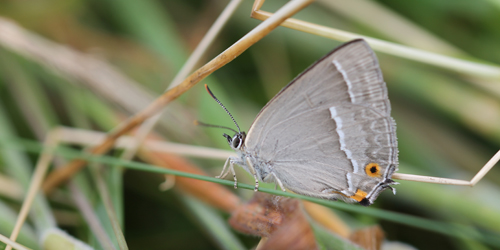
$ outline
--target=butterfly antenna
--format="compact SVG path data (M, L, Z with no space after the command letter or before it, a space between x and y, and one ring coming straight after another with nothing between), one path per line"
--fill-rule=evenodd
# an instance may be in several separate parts
M205 123L195 120L194 122L196 126L197 125L201 126L210 127L221 128L230 130L236 133L237 133L239 132L231 128L223 126L209 124Z
M226 108L215 96L209 88L207 84L205 84L205 87L207 91L216 102L223 108L233 121L237 128L238 128L238 132L241 133L241 132L240 128L235 120L231 114Z

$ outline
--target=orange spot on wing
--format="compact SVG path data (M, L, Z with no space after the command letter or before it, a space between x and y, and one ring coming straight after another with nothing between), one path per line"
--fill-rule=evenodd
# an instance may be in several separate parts
M359 189L358 189L356 193L348 198L351 198L359 202L363 200L367 195L367 193Z
M370 163L365 166L365 173L370 177L381 177L381 167L376 163Z

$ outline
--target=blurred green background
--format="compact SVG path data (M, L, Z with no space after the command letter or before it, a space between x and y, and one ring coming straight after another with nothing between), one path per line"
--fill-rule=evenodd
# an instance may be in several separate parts
M58 125L102 131L108 131L117 125L115 115L125 117L137 112L165 89L228 1L86 0L51 0L28 1L2 0L0 4L0 18L9 19L25 29L47 39L107 62L132 81L110 82L107 93L87 79L60 72L47 61L33 60L33 55L25 55L0 42L0 135L4 138L10 137L42 141L48 130ZM400 150L400 172L469 180L500 147L500 79L483 79L378 53L380 64L386 80L398 130ZM196 119L209 123L233 127L231 120L206 93L202 85L206 82L231 112L243 130L247 130L259 110L286 84L309 65L341 43L336 41L280 27L181 97L168 108L156 131L175 142L229 149L221 131L197 127L191 123ZM435 1L347 1L335 0L333 6L322 1L316 2L295 16L300 19L364 35L417 47L474 61L500 64L500 2L496 0L484 1L451 0ZM225 223L228 215L202 204L197 200L175 191L159 192L158 187L163 177L150 173L128 170L121 179L121 170L110 168L104 174L124 229L125 239L130 249L236 249L226 245L231 242L244 248L254 247L259 239L231 231ZM500 170L497 166L474 188L448 186L401 181L396 197L387 191L379 197L374 207L427 218L432 220L463 224L481 233L500 235ZM39 214L32 216L19 241L36 249L40 230L50 226L54 217L62 229L97 249L104 248L89 231L88 224L67 196L68 192L61 191L58 196L39 199L35 206ZM380 224L385 231L388 240L404 242L420 249L499 249L483 242L451 237L354 213L341 213L352 226ZM205 56L207 62L261 22L249 17L252 1L244 0ZM0 157L0 173L20 185L26 187L38 154L3 148ZM22 201L8 194L11 186L1 186L0 213L0 233L9 236ZM105 217L104 205L100 202L90 177L95 173L86 169L78 178L77 188L89 188L83 192L92 203L99 219ZM221 169L223 161L193 159L192 161L216 176ZM268 1L262 9L274 12L287 1ZM239 170L240 181L251 183L251 177ZM247 190L236 190L246 200L253 193ZM210 223L199 218L208 216L222 224ZM108 222L103 222L109 234L111 226ZM398 22L383 22L389 17ZM400 21L410 26L398 27ZM84 69L90 76L94 69Z

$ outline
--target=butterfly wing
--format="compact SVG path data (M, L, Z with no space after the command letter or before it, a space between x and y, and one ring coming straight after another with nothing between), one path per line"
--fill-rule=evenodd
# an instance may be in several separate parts
M297 193L324 198L341 198L345 197L371 204L378 194L392 182L390 178L397 166L397 145L394 122L390 116L390 105L385 84L376 57L367 43L362 40L354 40L335 49L303 72L277 94L261 111L252 125L245 141L246 152L256 158L256 165L264 163L283 183L285 187Z

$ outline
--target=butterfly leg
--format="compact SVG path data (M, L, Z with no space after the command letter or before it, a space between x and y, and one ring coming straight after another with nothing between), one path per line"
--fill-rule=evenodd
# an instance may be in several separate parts
M234 164L235 162L238 163L238 161L237 159L229 156L225 163L222 171L220 175L215 177L216 178L222 179L226 177L229 173L230 171L233 175L234 181L234 188L237 189L237 179L234 168ZM229 166L229 170L228 168Z
M233 175L234 181L234 189L237 189L237 179L233 165L233 163L234 162L230 161L230 169Z
M226 170L229 165L232 165L230 166L231 170L233 167L232 164L231 159L232 161L232 157L228 157L225 163L222 171L221 174L215 177L216 178L222 179L226 177L229 172L229 169L227 172ZM234 173L234 169L233 169L233 173Z
M259 183L257 173L250 159L248 157L246 158L248 169L250 170L251 174L253 174L255 181L255 185L254 192L258 191L259 185Z
M274 177L276 181L279 185L282 191L285 192L286 192L286 191L281 181L276 175L274 172L271 172L271 173Z
M255 185L254 192L257 192L259 187L259 183L258 178L256 174L256 173L253 174L255 181Z

